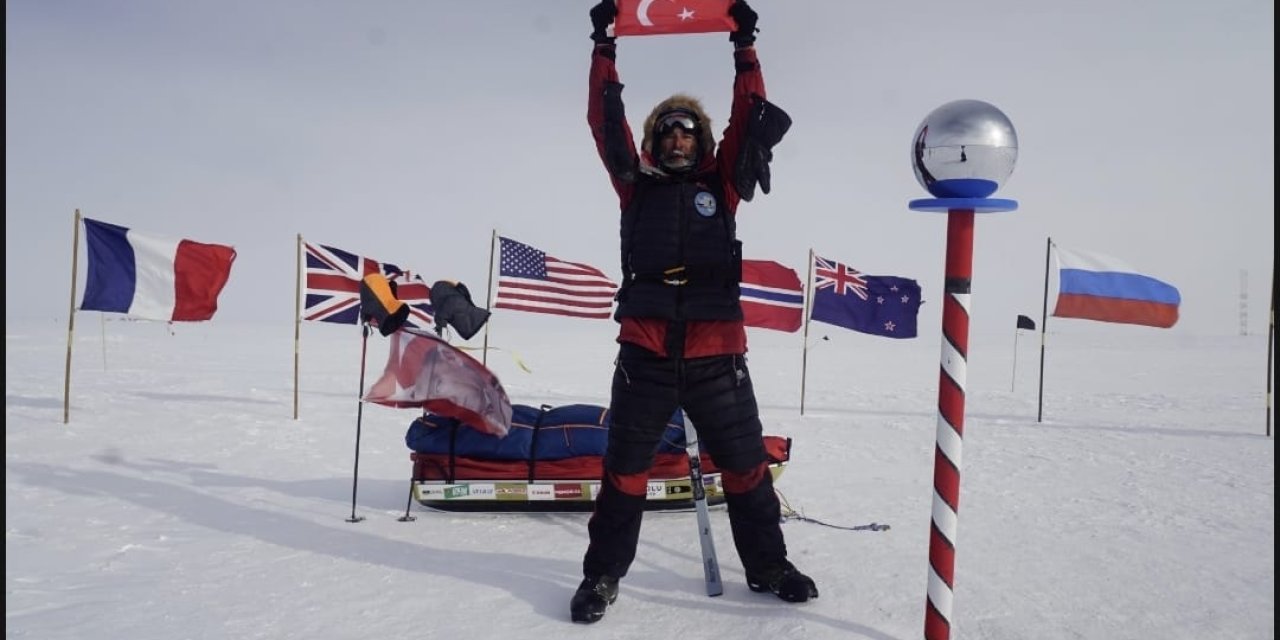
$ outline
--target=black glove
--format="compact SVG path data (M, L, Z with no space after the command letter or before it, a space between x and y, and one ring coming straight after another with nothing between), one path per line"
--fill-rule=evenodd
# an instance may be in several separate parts
M779 107L758 96L753 96L743 143L738 155L734 168L735 189L743 201L752 201L757 183L763 193L768 194L771 188L771 176L770 163L773 157L772 148L779 143L791 126L792 121L789 115Z
M730 33L730 40L738 47L744 47L752 45L756 39L754 34L758 31L756 27L759 15L743 0L736 0L728 9L729 16L734 19L738 27L736 31Z
M451 327L465 340L471 339L485 324L490 316L490 311L474 306L468 289L463 283L445 280L434 282L430 290L430 300L435 313L436 334L442 336L446 327Z
M608 35L607 28L614 20L617 15L618 11L614 0L602 0L590 10L589 14L592 22L593 28L590 38L598 44L613 44L617 39Z

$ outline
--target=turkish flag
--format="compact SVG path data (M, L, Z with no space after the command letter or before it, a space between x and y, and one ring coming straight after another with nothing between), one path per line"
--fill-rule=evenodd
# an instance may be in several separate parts
M692 33L730 32L737 29L736 23L728 14L728 8L734 0L617 0L618 13L614 25L615 36L652 35Z

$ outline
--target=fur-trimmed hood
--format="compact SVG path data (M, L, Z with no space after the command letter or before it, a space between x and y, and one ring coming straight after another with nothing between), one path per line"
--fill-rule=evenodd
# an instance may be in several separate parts
M678 93L667 98L654 107L645 120L644 124L641 150L650 157L656 160L653 147L655 140L654 130L656 122L661 115L674 110L687 110L695 114L699 122L699 164L714 156L716 143L712 128L712 122L701 102L696 98L686 94Z

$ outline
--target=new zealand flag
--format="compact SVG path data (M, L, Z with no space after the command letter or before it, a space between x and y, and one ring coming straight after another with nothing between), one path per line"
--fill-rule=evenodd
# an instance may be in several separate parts
M921 304L921 288L915 280L896 276L867 276L850 267L815 255L812 311L811 319L869 334L901 339L917 337L917 313Z

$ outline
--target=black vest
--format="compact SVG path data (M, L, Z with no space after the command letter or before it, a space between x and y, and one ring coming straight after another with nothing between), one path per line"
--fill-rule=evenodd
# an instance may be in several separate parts
M739 320L743 318L740 302L741 249L736 237L736 221L727 207L719 174L711 172L685 178L638 174L631 200L621 219L621 262L623 281L618 293L615 318L663 318L671 320Z

